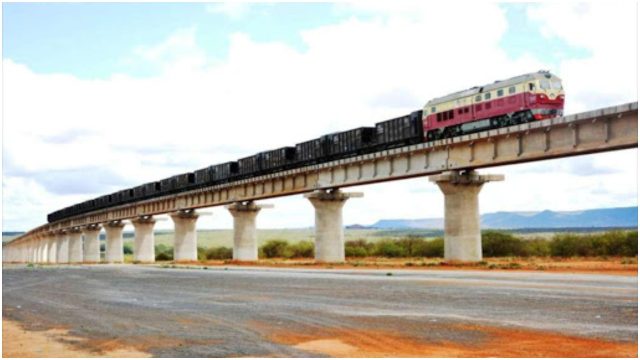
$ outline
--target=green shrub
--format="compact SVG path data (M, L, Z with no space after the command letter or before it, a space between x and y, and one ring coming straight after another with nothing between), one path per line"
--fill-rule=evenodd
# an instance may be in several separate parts
M232 248L224 247L213 247L207 249L205 255L206 255L206 259L213 260L232 259L233 257L233 252Z
M375 244L374 253L372 254L376 256L387 257L403 257L407 256L405 249L401 246L395 241L391 240L381 240Z
M422 256L417 253L424 248L425 240L417 236L413 235L408 236L396 241L396 244L403 248L403 251L406 255L411 257Z
M288 246L291 253L291 257L296 258L314 258L315 247L313 242L309 241L301 241L299 242Z
M525 255L525 246L524 241L516 237L509 233L499 231L490 230L482 232L482 247L483 255L489 257L517 256L521 256Z
M600 234L588 234L584 235L574 234L558 234L553 237L550 243L551 255L563 257L580 256L637 256L638 252L638 242L637 231L612 231Z
M564 234L557 234L553 236L550 245L551 255L561 257L584 256L591 256L595 255L593 248L592 240L590 235Z
M207 261L206 250L204 247L197 247L197 257L198 261Z
M265 258L289 258L292 256L292 252L287 241L281 240L268 240L261 248Z
M413 256L420 257L444 257L444 238L437 238L427 241L423 241L416 246L413 251Z
M361 247L355 247L345 246L345 256L348 257L364 257L368 256L367 250L365 248Z
M345 256L350 257L365 257L373 254L373 244L366 241L367 240L360 239L358 240L345 241Z
M164 261L173 260L173 247L163 244L159 244L155 246L156 261Z
M126 242L123 246L123 253L126 254L133 254L133 249L131 244L127 243Z
M536 238L530 240L524 241L524 253L520 256L537 256L542 257L549 256L551 253L550 242L545 239Z
M173 253L171 252L161 252L156 255L156 261L166 261L173 260Z
M603 244L599 246L605 249L606 255L633 256L637 256L638 240L637 231L630 231L626 232L620 231L613 231L601 235L601 240Z

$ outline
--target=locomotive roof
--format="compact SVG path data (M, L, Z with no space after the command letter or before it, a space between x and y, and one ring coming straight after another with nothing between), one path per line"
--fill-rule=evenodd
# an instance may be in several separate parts
M432 99L427 102L427 104L439 103L473 95L489 90L493 90L520 83L532 80L544 78L555 79L559 79L558 77L547 71L539 71L537 72L524 74L504 80L498 80L493 83L482 86L477 86L464 90L452 93L448 95Z

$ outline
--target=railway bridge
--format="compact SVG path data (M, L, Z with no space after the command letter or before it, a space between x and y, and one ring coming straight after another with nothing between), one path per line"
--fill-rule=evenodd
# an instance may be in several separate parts
M123 262L123 229L127 221L134 226L134 259L141 262L154 262L154 215L169 214L175 226L174 257L176 261L197 261L197 230L198 209L226 205L234 219L234 260L257 261L256 216L266 206L257 204L258 200L303 193L315 209L315 232L316 260L326 262L344 262L344 243L342 209L348 199L364 194L344 192L339 189L351 186L425 176L439 187L444 195L445 217L445 258L449 260L478 261L482 259L478 195L485 182L504 180L503 175L481 175L476 170L481 168L638 147L637 101L582 113L408 146L280 172L107 208L39 226L5 244L3 250L3 262L75 263L100 261L99 233L103 227L106 233L106 262Z

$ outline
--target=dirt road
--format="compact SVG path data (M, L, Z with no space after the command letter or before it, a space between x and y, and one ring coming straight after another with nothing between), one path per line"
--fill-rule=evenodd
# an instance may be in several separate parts
M319 270L228 267L214 267L203 270L132 266L87 266L30 268L6 265L3 269L3 319L12 322L5 330L6 342L17 336L57 334L55 340L75 351L101 356L124 356L129 351L135 356L219 357L228 356L367 356L452 356L532 356L558 357L569 356L637 356L637 277L629 276L527 272L372 270ZM24 336L13 351L20 355L45 356L46 350L34 349ZM5 346L3 355L7 356L11 350Z

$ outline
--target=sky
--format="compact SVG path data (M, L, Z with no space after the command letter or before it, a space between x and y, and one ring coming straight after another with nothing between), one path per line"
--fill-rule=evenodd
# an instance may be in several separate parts
M2 80L3 92L2 179L3 231L27 230L46 222L46 215L58 209L111 192L313 138L323 134L372 124L420 109L430 98L544 68L562 78L566 94L565 113L569 114L637 100L637 5L635 1L538 3L369 1L350 3L2 3ZM554 210L558 211L637 205L637 149L484 169L480 172L506 175L505 182L486 184L480 196L480 212ZM425 177L344 189L364 192L364 198L349 200L344 209L344 224L371 224L380 219L444 217L443 196ZM267 200L276 207L259 213L259 228L313 227L313 207L300 195ZM232 217L223 207L215 207L199 220L199 228L232 228ZM163 221L157 228L172 228L171 221Z

